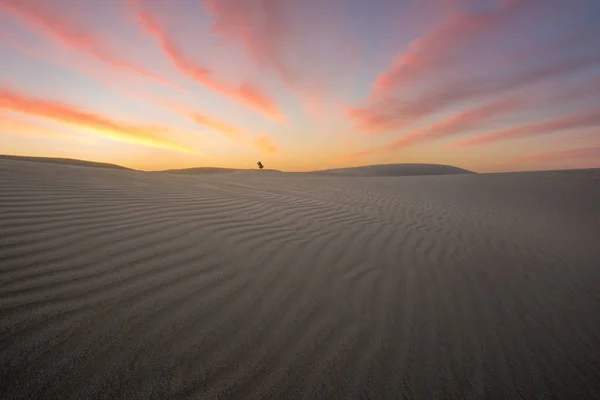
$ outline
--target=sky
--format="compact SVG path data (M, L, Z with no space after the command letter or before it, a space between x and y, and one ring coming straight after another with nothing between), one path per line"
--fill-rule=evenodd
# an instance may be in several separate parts
M387 163L443 163L482 172L600 167L600 9L599 0L85 0L0 0L0 154L71 158L112 163L143 170L202 167L255 168L259 159L267 167L291 172Z

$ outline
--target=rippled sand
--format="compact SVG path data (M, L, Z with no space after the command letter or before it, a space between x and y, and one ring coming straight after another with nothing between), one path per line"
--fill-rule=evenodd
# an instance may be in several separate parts
M586 399L600 398L600 170L583 171L390 178L366 178L284 174L226 173L193 176L80 167L0 160L0 399L150 399L154 398L243 399L395 399L543 398Z

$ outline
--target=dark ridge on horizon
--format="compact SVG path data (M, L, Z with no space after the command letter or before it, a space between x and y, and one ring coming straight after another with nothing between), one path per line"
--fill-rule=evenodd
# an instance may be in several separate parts
M316 173L330 175L375 177L398 176L440 175L459 174L472 174L476 172L453 166L438 164L415 163L405 164L397 163L395 164L383 164L333 169L314 171Z
M372 177L413 176L440 175L467 174L479 174L479 173L458 167L441 164L411 163L380 164L301 172L289 172L273 169L241 169L218 167L196 167L192 168L146 171L142 171L115 164L89 161L76 159L29 156L8 155L0 154L0 160L7 160L33 162L82 167L90 167L143 172L183 174L192 175L222 173L278 173L299 175L304 174L311 174L341 176ZM534 173L564 173L584 171L594 174L598 172L600 168L573 168L569 169L553 169L541 170L488 172L484 174L511 174Z
M452 166L436 164L418 164L389 164L373 165L314 171L302 172L283 172L289 174L314 174L325 175L348 176L379 177L406 176L435 175L464 174L469 174L475 172ZM266 169L261 171L257 169L240 169L209 167L198 167L200 168L176 169L167 170L158 172L182 174L204 174L234 172L276 172L281 173L283 171Z
M0 154L0 159L18 161L33 162L54 164L75 166L90 167L110 169L126 170L133 171L134 169L129 168L115 164L106 163L89 161L75 159L65 158L40 157L32 156L27 156L5 155Z

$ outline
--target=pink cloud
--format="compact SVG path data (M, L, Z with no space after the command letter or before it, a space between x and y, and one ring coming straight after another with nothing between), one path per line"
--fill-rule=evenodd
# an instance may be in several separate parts
M591 147L586 147L582 148L548 152L540 153L516 158L515 161L521 163L527 163L570 160L595 159L597 167L600 167L600 146L595 146Z
M409 46L408 50L397 55L391 67L379 76L375 84L374 95L384 95L388 92L395 90L402 85L410 84L417 80L423 79L425 75L431 75L437 71L461 60L468 55L472 44L479 41L489 33L504 25L519 12L519 6L525 0L519 0L505 4L493 11L485 13L473 15L454 13L446 23L436 30L416 40ZM451 1L450 8L458 9L460 2Z
M469 101L492 96L544 81L554 77L600 65L600 54L583 57L579 59L566 61L553 66L543 66L532 70L487 82L465 81L441 86L415 99L410 100L390 98L383 100L378 100L372 104L349 110L349 117L355 121L357 128L371 134L375 134L391 130L399 129L411 124L420 119L440 111L447 107Z
M214 72L209 68L193 60L185 55L178 47L175 42L154 17L147 12L137 12L136 16L140 24L146 32L153 36L159 43L161 48L175 66L184 74L198 83L226 97L250 107L275 120L281 120L283 117L279 108L271 98L261 89L251 83L245 82L238 84L233 84L224 82L217 79Z
M465 133L474 128L482 126L489 121L517 110L524 106L524 101L517 98L503 98L487 104L455 114L436 123L426 128L414 131L401 137L388 146L388 150L396 150L421 143Z
M497 37L505 33L513 25L525 21L524 16L533 15L543 9L541 3L522 0L517 0L504 3L492 11L475 14L456 13L439 28L413 42L406 51L398 55L391 66L377 78L370 96L362 105L348 110L348 117L355 122L355 126L371 135L403 128L419 120L448 108L470 101L485 99L572 73L600 66L600 52L596 51L564 57L564 46L539 46L528 51L529 63L509 68L500 68L492 63L507 61L512 53L504 53L500 49L489 55L478 56L480 50L487 50L497 47L492 45ZM563 8L555 6L552 10L554 16L559 15ZM490 64L482 68L481 61ZM583 40L581 34L577 34L578 40ZM477 74L470 71L476 66Z
M578 129L595 127L600 125L600 110L595 110L587 112L580 113L539 123L530 124L511 128L478 136L458 142L453 146L468 147L487 144L505 140L525 138L530 137L564 131L568 131Z
M490 103L452 115L424 128L415 130L410 132L387 144L366 150L353 153L342 156L343 159L354 158L375 153L389 151L396 151L400 149L431 141L465 133L474 128L482 126L489 121L518 110L526 104L524 100L514 97L509 97L490 102Z
M239 43L258 63L276 70L284 82L290 83L295 79L290 69L286 66L282 55L281 48L289 38L290 32L290 27L283 10L290 2L286 0L249 0L245 1L233 0L205 0L204 4L213 15L215 19L213 31L231 42Z
M40 32L59 43L86 55L111 67L126 72L132 72L140 76L171 86L177 86L167 79L151 72L145 68L123 57L107 43L98 36L85 29L84 24L74 20L67 18L65 14L49 7L50 2L45 2L30 0L1 0L0 5L0 10L7 12L15 16L26 25Z
M380 152L384 150L384 147L380 146L381 147L376 147L356 152L345 154L336 158L331 162L334 164L336 164L352 159Z
M239 46L255 65L270 75L276 75L294 95L298 96L304 104L307 113L318 116L319 112L314 106L315 103L325 104L325 108L337 109L337 105L331 98L348 87L346 80L357 73L358 57L355 42L341 29L341 0L203 0L206 8L214 18L213 32L219 35L226 43Z

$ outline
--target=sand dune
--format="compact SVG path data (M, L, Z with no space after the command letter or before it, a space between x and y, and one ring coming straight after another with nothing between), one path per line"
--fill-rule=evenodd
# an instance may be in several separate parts
M223 174L185 175L90 168L0 160L0 398L5 399L180 399L494 399L540 398L588 399L600 397L600 171L483 175L475 174L405 178L374 178L273 174Z
M0 160L27 161L32 162L45 163L76 166L87 167L104 168L113 169L130 170L130 169L119 165L107 163L96 162L81 160L65 158L38 157L7 155L0 154Z
M468 170L452 166L438 164L408 163L403 164L387 164L352 167L315 171L316 173L325 174L331 174L343 176L368 176L372 177L379 176L409 176L432 175L464 174L473 172Z

